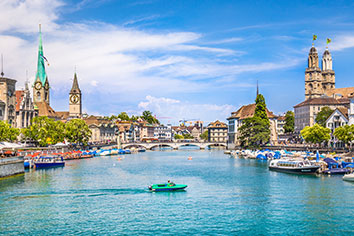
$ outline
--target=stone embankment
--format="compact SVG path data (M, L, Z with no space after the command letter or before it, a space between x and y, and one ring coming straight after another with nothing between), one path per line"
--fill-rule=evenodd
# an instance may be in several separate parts
M24 173L24 160L23 156L14 156L10 157L0 157L0 178Z

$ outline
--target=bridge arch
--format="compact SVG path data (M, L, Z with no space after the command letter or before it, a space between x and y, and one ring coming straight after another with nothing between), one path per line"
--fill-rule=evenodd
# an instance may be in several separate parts
M196 147L199 147L200 149L204 149L203 148L200 144L192 143L182 143L177 146L178 149L182 147L187 147L185 146L190 147L194 147L192 146Z
M164 143L160 143L158 144L154 144L150 145L149 149L152 150L154 148L165 147L169 147L173 149L176 148L171 144Z
M143 148L147 149L147 147L145 146L146 145L133 143L131 144L122 145L123 150L124 149L128 148L127 149L135 147L136 148Z
M223 147L227 148L227 144L221 143L208 143L210 144L206 144L206 148L215 147Z

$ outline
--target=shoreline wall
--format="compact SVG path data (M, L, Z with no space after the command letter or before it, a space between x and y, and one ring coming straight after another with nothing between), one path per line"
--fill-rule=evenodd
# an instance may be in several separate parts
M0 158L0 178L6 177L10 176L24 173L24 160L23 156L11 156L13 157L8 157Z

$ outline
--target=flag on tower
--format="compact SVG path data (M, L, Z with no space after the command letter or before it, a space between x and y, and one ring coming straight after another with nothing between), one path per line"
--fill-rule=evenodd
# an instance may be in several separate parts
M317 35L313 35L313 40L314 42L317 38Z
M40 56L46 61L48 66L50 66L50 65L46 57L42 55Z
M329 39L328 37L326 42L328 45L331 41L330 37Z

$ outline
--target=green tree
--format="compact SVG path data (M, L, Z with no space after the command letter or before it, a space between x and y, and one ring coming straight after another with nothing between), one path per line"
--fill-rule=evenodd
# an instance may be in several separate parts
M161 123L152 115L152 112L148 111L144 111L142 114L141 118L142 118L150 124L157 124Z
M16 140L20 132L19 129L15 128L12 128L7 122L1 121L0 122L0 141L7 141L11 142Z
M129 121L130 120L129 116L126 112L122 112L116 117L122 120L123 121Z
M287 111L286 115L285 116L285 124L283 128L284 128L284 132L287 133L293 133L294 131L294 112L290 111Z
M335 110L333 110L328 107L323 107L319 113L317 115L315 121L323 127L327 126L325 125L326 121L333 112Z
M184 139L194 139L194 137L190 134L188 133L184 133L186 134L183 134Z
M258 117L249 117L251 118L247 118L242 121L242 125L239 129L239 135L240 133L239 140L240 138L241 147L246 148L259 148L259 146L268 142L270 138L270 134L269 123L265 120Z
M208 130L204 131L200 136L200 138L204 140L208 140Z
M79 119L73 119L66 123L65 128L65 136L69 142L74 143L87 145L87 143L92 133L88 126L83 120Z
M267 115L266 103L263 95L262 94L258 94L255 101L256 103L255 109L254 116L249 118L244 119L241 126L239 130L241 146L245 148L256 148L263 144L269 142L270 138L270 124L269 119Z
M54 144L59 140L63 140L64 134L64 130L62 130L62 125L47 117L35 117L32 121L32 125L27 128L22 129L22 133L26 139L29 139L38 142L40 146L45 146L49 144ZM56 133L61 131L61 134Z
M348 126L350 125L344 125L346 126L341 126L336 128L333 134L337 139L341 141L346 145L350 144L350 149L351 147L351 142L354 141L354 125Z
M175 134L174 137L174 139L184 139L183 135Z
M263 120L267 123L269 124L269 120L267 115L265 99L263 95L262 94L258 94L255 101L256 103L255 111L254 113L254 117L258 117Z
M302 137L303 137L306 142L316 144L320 144L325 141L329 141L330 137L331 130L328 128L323 127L320 125L316 123L313 127L307 126L300 132Z

